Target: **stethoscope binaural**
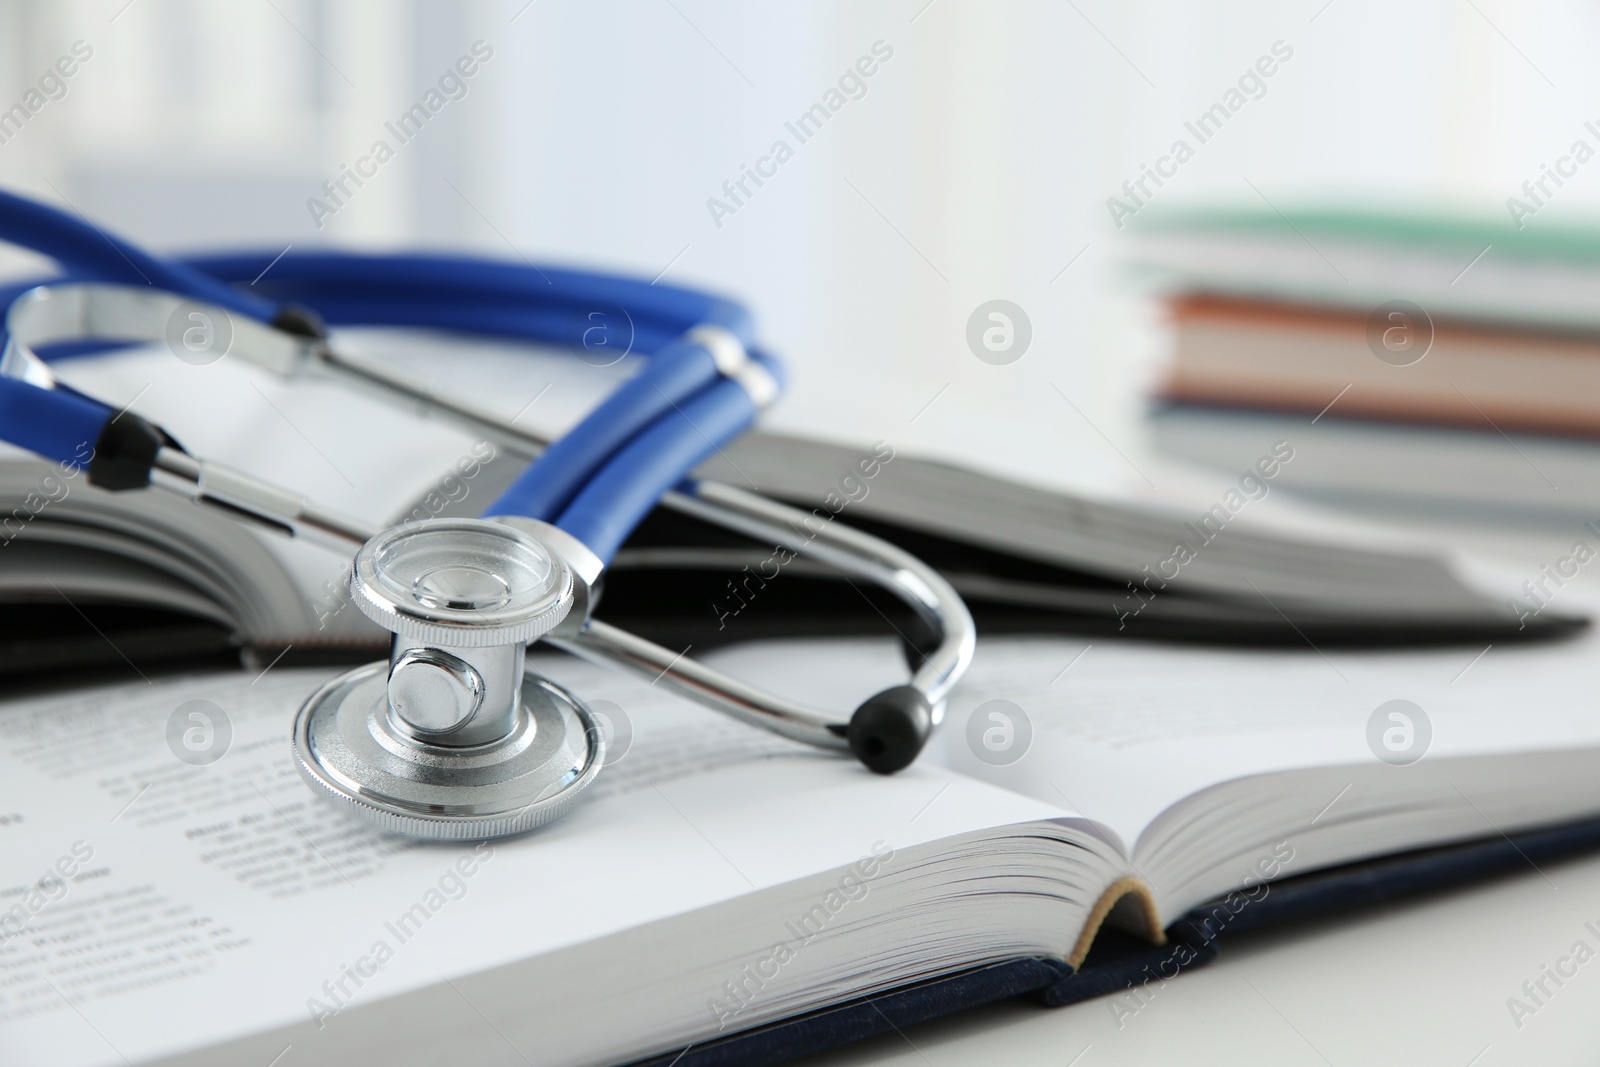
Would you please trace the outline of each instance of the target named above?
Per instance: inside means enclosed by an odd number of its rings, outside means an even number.
[[[349,577],[352,603],[392,634],[390,657],[338,676],[309,697],[295,718],[294,751],[301,774],[317,792],[384,829],[421,838],[475,839],[521,833],[559,818],[603,767],[604,735],[582,700],[526,668],[525,651],[536,640],[652,681],[715,710],[798,741],[853,754],[871,770],[890,774],[912,763],[943,715],[945,698],[970,663],[975,641],[972,619],[955,591],[931,567],[885,541],[736,487],[689,476],[708,454],[743,431],[778,392],[781,372],[774,359],[749,346],[750,322],[742,307],[706,294],[610,276],[457,257],[284,252],[164,261],[53,208],[0,192],[0,238],[44,253],[66,268],[61,277],[4,291],[7,340],[0,366],[0,438],[87,472],[90,482],[112,491],[159,487],[252,523],[355,553]],[[63,386],[36,349],[73,342],[146,343],[171,338],[192,322],[222,354],[285,377],[323,376],[458,425],[534,462],[481,519],[425,518],[384,529],[317,505],[293,491],[191,455],[160,427]],[[906,683],[874,695],[846,717],[762,690],[593,617],[609,557],[657,504],[785,548],[892,590],[940,637]],[[424,379],[332,347],[323,326],[387,325],[627,350],[650,359],[568,434],[554,443],[464,401],[439,396]]]

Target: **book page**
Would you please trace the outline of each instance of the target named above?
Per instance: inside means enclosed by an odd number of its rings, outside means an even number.
[[[198,366],[176,358],[162,345],[149,346],[59,361],[52,366],[62,380],[113,406],[133,403],[133,411],[164,426],[194,454],[285,485],[326,506],[376,522],[394,519],[397,508],[423,493],[458,460],[484,459],[484,442],[458,426],[313,373],[302,379],[283,380],[232,355]],[[443,396],[467,400],[524,428],[562,432],[637,368],[633,359],[603,368],[589,365],[562,349],[417,331],[360,328],[336,330],[335,343],[341,353],[412,374]],[[469,473],[459,478],[469,497],[477,487]]]
[[[886,845],[899,850],[972,830],[1065,815],[1065,809],[974,782],[929,764],[891,778],[865,773],[855,764],[721,718],[651,686],[562,657],[547,666],[613,723],[611,762],[571,816],[542,832],[485,845],[422,844],[372,831],[314,797],[292,768],[288,728],[297,705],[329,672],[303,670],[201,675],[0,704],[0,1062],[11,1065],[117,1064],[211,1044],[579,943],[857,861]]]
[[[1112,830],[1132,856],[1143,831],[1168,807],[1208,787],[1246,776],[1320,766],[1380,766],[1384,762],[1600,746],[1600,716],[1593,711],[1600,686],[1600,635],[1592,631],[1571,642],[1387,652],[1215,649],[1132,641],[1091,643],[1067,638],[998,638],[980,642],[974,665],[950,698],[946,719],[919,765],[935,763],[1035,798],[1069,807]],[[719,664],[756,682],[780,684],[794,696],[827,698],[846,705],[906,677],[897,642],[857,641],[814,642],[829,671],[807,673],[759,644],[719,653]],[[1325,796],[1299,798],[1308,820],[1335,798],[1337,786]]]
[[[1395,764],[1473,755],[1600,746],[1600,718],[1593,713],[1593,695],[1600,686],[1600,640],[1592,633],[1573,641],[1538,645],[1397,652],[1236,651],[1055,640],[998,641],[981,649],[973,671],[952,702],[951,721],[940,742],[946,765],[1030,795],[1072,803],[1132,844],[1165,808],[1207,787],[1244,776],[1318,766]],[[988,724],[994,712],[1018,716],[1032,731],[1026,753],[999,766],[983,758],[982,740],[970,745],[966,728],[974,716]],[[1308,819],[1336,798],[1304,797]]]

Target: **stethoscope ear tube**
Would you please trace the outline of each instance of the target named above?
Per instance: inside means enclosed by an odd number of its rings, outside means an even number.
[[[661,504],[768,544],[776,544],[890,591],[913,610],[938,640],[915,668],[908,687],[919,694],[929,713],[928,733],[942,721],[947,696],[970,665],[976,647],[976,629],[968,609],[955,589],[936,571],[914,555],[882,539],[839,522],[818,523],[813,514],[739,487],[700,479],[665,495]],[[854,714],[860,715],[873,705],[855,730],[862,746],[851,750],[870,768],[875,761],[890,771],[900,769],[886,753],[904,753],[914,739],[928,737],[917,724],[921,714],[906,696],[891,696],[892,688],[863,704]],[[854,716],[847,723],[831,722],[828,731],[847,738]],[[874,753],[873,737],[883,744],[885,755],[880,762]],[[905,720],[890,733],[889,723],[898,718]]]
[[[660,495],[660,504],[764,542],[778,544],[890,590],[912,607],[939,638],[907,685],[876,694],[848,716],[802,704],[742,683],[677,652],[646,641],[595,619],[581,618],[545,640],[586,659],[630,671],[715,710],[808,744],[852,752],[867,768],[889,774],[911,763],[943,716],[945,697],[972,659],[975,627],[959,595],[930,567],[889,543],[840,523],[818,524],[811,514],[730,485],[700,479]],[[121,464],[101,482],[111,489],[154,484],[289,535],[333,545],[360,546],[380,531],[374,526],[307,501],[297,493],[187,454],[160,431],[130,412],[116,416],[117,442],[101,439],[113,416],[111,408],[55,385],[47,368],[31,351],[30,342],[55,342],[105,335],[96,323],[114,320],[117,340],[159,339],[176,297],[112,286],[90,285],[43,288],[19,301],[11,316],[6,360],[0,367],[0,424],[11,439],[53,459],[94,463],[81,457],[84,440]],[[231,354],[284,376],[312,371],[351,382],[408,406],[443,403],[425,382],[347,362],[303,329],[292,333],[240,322]],[[534,435],[464,404],[454,404],[444,410],[458,422],[522,455],[538,455],[545,443]],[[723,438],[738,430],[753,412],[747,405],[713,436]],[[653,502],[660,485],[642,491],[640,508]],[[638,449],[647,456],[654,446],[646,435]],[[726,380],[714,387],[732,393],[735,385]]]
[[[63,389],[44,388],[25,380],[0,375],[0,426],[5,427],[5,440],[52,461],[77,469],[87,466],[95,444],[114,414],[111,408],[91,399]]]
[[[233,313],[261,320],[270,319],[275,310],[272,302],[250,294],[182,262],[161,259],[71,214],[0,190],[0,239],[52,258],[79,280],[90,280],[175,293],[216,305]]]
[[[943,716],[946,696],[973,657],[972,617],[949,584],[918,559],[872,536],[723,483],[685,479],[708,455],[745,430],[782,387],[779,364],[751,348],[752,323],[742,307],[714,296],[632,279],[443,256],[382,256],[313,252],[167,262],[54,209],[0,192],[0,236],[56,258],[72,277],[16,295],[6,313],[6,347],[0,359],[0,435],[41,455],[88,472],[90,482],[112,491],[156,486],[279,532],[356,551],[350,589],[358,608],[392,633],[390,660],[351,671],[310,697],[298,714],[293,741],[297,765],[311,787],[381,827],[423,837],[461,839],[523,832],[560,816],[603,765],[605,740],[583,701],[527,671],[525,647],[537,640],[642,677],[714,710],[804,743],[851,754],[875,773],[893,773],[912,763]],[[178,313],[227,324],[225,355],[284,377],[325,376],[454,423],[534,462],[491,510],[512,513],[493,520],[431,519],[384,529],[315,504],[293,491],[189,454],[157,425],[84,396],[60,383],[36,351],[41,345],[89,340],[109,345],[161,341]],[[872,696],[847,716],[787,699],[592,617],[606,563],[646,513],[659,504],[808,557],[895,592],[939,639],[905,683]],[[558,344],[587,340],[599,328],[605,356],[648,355],[644,368],[555,445],[468,402],[438,395],[429,382],[387,364],[348,358],[329,343],[325,324],[411,326]]]
[[[389,828],[422,836],[455,838],[521,832],[558,816],[601,767],[605,744],[583,702],[525,671],[525,643],[539,639],[589,660],[629,671],[714,710],[801,742],[851,754],[875,773],[894,773],[913,762],[942,718],[948,693],[971,661],[976,642],[972,619],[956,592],[930,566],[885,541],[736,487],[683,476],[747,427],[781,388],[780,366],[749,346],[752,328],[744,308],[715,296],[631,279],[454,257],[291,252],[166,262],[57,210],[0,192],[0,236],[56,258],[74,277],[20,294],[9,305],[0,375],[0,435],[45,457],[88,472],[90,481],[111,491],[156,486],[286,534],[359,552],[351,582],[363,582],[362,610],[395,633],[390,662],[360,669],[315,695],[302,709],[295,733],[296,757],[309,783]],[[449,421],[535,462],[491,510],[513,513],[499,520],[425,520],[385,530],[310,502],[298,493],[191,455],[156,425],[61,386],[35,350],[42,345],[90,340],[112,345],[162,340],[179,310],[229,321],[227,355],[284,377],[321,375]],[[896,593],[938,638],[906,683],[874,694],[847,716],[765,691],[591,616],[606,561],[657,504],[808,557]],[[438,395],[429,382],[390,365],[350,358],[329,344],[324,323],[424,327],[561,345],[587,336],[604,321],[607,354],[653,357],[573,432],[556,444],[464,401]]]

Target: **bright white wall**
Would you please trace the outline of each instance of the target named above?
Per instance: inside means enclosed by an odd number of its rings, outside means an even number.
[[[588,263],[721,287],[747,299],[793,370],[793,390],[773,422],[968,456],[1035,476],[1109,487],[1139,482],[1116,450],[1138,455],[1137,392],[1153,343],[1115,274],[1117,236],[1104,202],[1280,39],[1295,51],[1250,104],[1158,193],[1161,204],[1223,199],[1260,204],[1251,184],[1280,206],[1321,198],[1443,207],[1504,218],[1504,199],[1599,117],[1592,54],[1600,16],[1590,4],[1468,0],[1250,2],[958,2],[734,4],[692,0],[442,2],[361,0],[74,0],[52,4],[0,1],[0,104],[10,104],[79,38],[96,50],[68,88],[0,149],[0,183],[80,210],[133,237],[168,249],[219,243],[467,246],[491,254]],[[496,49],[463,100],[451,104],[319,231],[304,203],[479,38]],[[735,215],[715,226],[705,204],[880,39],[895,52],[854,99]],[[982,364],[965,346],[965,321],[977,303],[997,296],[1022,304],[1034,322],[1034,347],[1018,364]],[[1573,179],[1535,225],[1552,225],[1600,210],[1600,166]]]

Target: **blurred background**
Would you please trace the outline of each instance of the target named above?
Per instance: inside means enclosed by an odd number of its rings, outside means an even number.
[[[55,0],[0,0],[0,185],[76,212],[157,250],[426,247],[591,267],[726,291],[748,303],[792,380],[768,427],[941,457],[1044,485],[1205,509],[1281,439],[1295,448],[1274,484],[1342,512],[1301,512],[1288,492],[1247,512],[1356,533],[1351,514],[1397,520],[1428,537],[1498,555],[1512,587],[1544,573],[1577,538],[1600,539],[1600,371],[1600,66],[1600,6],[1568,0],[1231,0],[920,0],[739,4],[709,0]],[[1337,1017],[1461,1019],[1463,968],[1438,945],[1469,945],[1513,906],[1397,911],[1363,932],[1339,925],[1325,937],[1349,962],[1315,970]],[[1192,1030],[1216,1041],[1238,980],[1192,977]],[[1007,301],[1017,347],[984,359],[970,338],[990,301]],[[45,265],[0,245],[0,277],[38,273]],[[1073,1053],[1043,1018],[1014,1023]],[[987,1028],[955,1062],[994,1054]],[[1278,958],[1279,974],[1308,973],[1291,947]],[[369,443],[355,438],[326,446],[340,460]],[[1507,989],[1533,971],[1500,962]],[[1261,942],[1231,958],[1262,959]]]
[[[1189,208],[1232,208],[1283,221],[1334,266],[1300,211],[1427,212],[1518,235],[1506,201],[1588,132],[1599,12],[1592,5],[1481,0],[1234,2],[961,3],[956,0],[739,5],[690,0],[472,2],[87,0],[45,4],[0,0],[0,107],[23,106],[0,119],[0,181],[166,251],[230,244],[464,247],[503,257],[582,264],[723,289],[751,302],[769,342],[792,365],[793,388],[769,421],[778,428],[900,445],[1063,486],[1157,496],[1169,492],[1167,459],[1250,463],[1271,426],[1236,446],[1186,424],[1170,431],[1147,417],[1172,353],[1171,283],[1158,292],[1128,275],[1140,222]],[[1001,366],[975,358],[966,338],[969,316],[993,298],[1017,304],[1032,326],[1023,357]],[[1558,233],[1600,205],[1600,166],[1576,171],[1524,226]],[[450,81],[424,126],[402,142],[396,124],[477,47],[475,74]],[[1243,104],[1202,142],[1190,126],[1231,92]],[[838,104],[801,139],[789,128],[817,104]],[[355,166],[372,174],[336,198],[325,189]],[[13,275],[39,266],[3,248],[0,271]],[[1174,173],[1138,192],[1149,166]],[[1193,157],[1161,164],[1181,139]],[[841,82],[867,56],[874,73]],[[393,157],[363,164],[381,139]],[[793,156],[763,163],[782,140]],[[734,184],[758,165],[771,177]],[[1470,259],[1477,233],[1457,241]]]

